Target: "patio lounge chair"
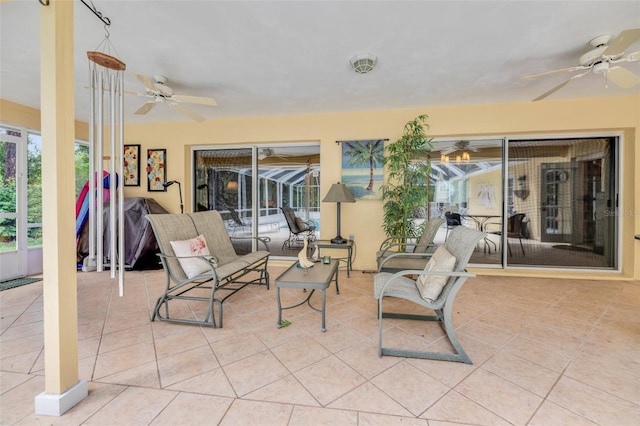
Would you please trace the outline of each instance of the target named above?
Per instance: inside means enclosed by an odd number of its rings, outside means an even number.
[[[235,209],[231,207],[227,207],[229,214],[231,218],[229,222],[228,221],[229,226],[232,230],[231,234],[233,237],[238,230],[244,231],[251,229],[251,225],[249,222],[248,224],[244,222]]]
[[[374,276],[374,297],[378,300],[379,342],[378,355],[384,355],[460,362],[472,364],[471,360],[456,337],[452,321],[452,309],[456,295],[468,278],[475,275],[464,271],[477,243],[484,237],[484,233],[461,226],[457,226],[453,229],[444,245],[439,247],[433,254],[434,261],[422,270],[406,270],[395,273],[381,272]],[[403,349],[383,347],[383,318],[390,318],[440,322],[451,344],[456,353],[422,351],[417,349]],[[436,313],[433,315],[416,314],[413,308],[411,312],[393,313],[383,312],[383,300],[388,297],[404,299]],[[410,277],[415,275],[419,277],[416,281]],[[387,334],[390,329],[386,323]],[[417,342],[417,346],[421,346],[422,342]],[[420,335],[414,336],[419,341]],[[425,277],[422,281],[420,277]]]
[[[441,218],[433,218],[426,222],[423,233],[417,242],[411,243],[411,239],[405,236],[399,236],[389,237],[382,242],[376,256],[378,271],[395,272],[406,269],[420,269],[424,267],[429,259],[430,255],[427,255],[427,251],[435,247],[433,241],[439,229],[446,221]]]
[[[308,242],[311,242],[315,240],[315,230],[316,228],[312,222],[303,220],[295,215],[295,213],[293,209],[289,207],[280,207],[285,217],[290,233],[288,238],[284,242],[282,247],[283,249],[287,248],[291,249],[296,248],[301,248],[306,237]]]
[[[257,238],[265,249],[249,253],[241,256],[236,254],[219,212],[213,210],[188,214],[149,214],[145,216],[151,224],[161,252],[159,254],[165,273],[165,288],[163,294],[157,300],[151,320],[155,320],[220,327],[223,325],[223,302],[229,297],[250,284],[269,286],[269,275],[267,269],[267,263],[270,254],[268,250],[268,238]],[[193,301],[205,302],[207,307],[203,319],[199,319],[192,311],[197,312],[198,304],[189,304]],[[216,322],[214,310],[218,306],[218,321]]]

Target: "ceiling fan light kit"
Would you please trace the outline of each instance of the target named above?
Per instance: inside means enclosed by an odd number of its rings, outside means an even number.
[[[441,156],[440,161],[444,164],[448,164],[451,162],[451,158],[454,158],[457,165],[464,163],[469,164],[471,160],[471,156],[470,152],[476,152],[479,150],[476,148],[471,146],[469,141],[465,140],[461,140],[456,142],[455,142],[453,146],[441,152]],[[455,153],[455,155],[451,154]]]
[[[549,96],[565,86],[571,81],[590,73],[603,74],[606,78],[605,83],[610,80],[623,89],[628,89],[640,83],[640,76],[620,66],[611,66],[621,62],[634,62],[640,60],[640,52],[625,53],[626,49],[640,39],[640,28],[623,30],[618,36],[612,39],[612,35],[603,35],[593,38],[588,44],[593,48],[579,57],[578,66],[549,71],[524,77],[523,79],[535,78],[561,72],[583,71],[582,73],[574,75],[537,97],[533,101],[541,100]]]
[[[205,121],[203,117],[191,109],[181,104],[188,103],[212,106],[217,106],[217,101],[213,98],[184,95],[176,95],[171,87],[167,86],[168,77],[158,74],[153,75],[153,81],[145,75],[133,72],[133,74],[145,87],[145,93],[131,92],[126,92],[150,99],[133,113],[141,116],[148,113],[158,104],[164,103],[181,113],[196,121]]]
[[[368,73],[373,70],[377,62],[377,57],[373,55],[369,54],[363,54],[361,55],[357,55],[351,58],[350,63],[355,72],[360,74],[364,74]]]

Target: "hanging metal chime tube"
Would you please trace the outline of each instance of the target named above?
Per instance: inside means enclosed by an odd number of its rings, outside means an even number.
[[[100,52],[87,52],[90,68],[91,115],[90,124],[90,150],[92,154],[90,160],[90,191],[89,208],[90,226],[94,221],[95,225],[90,231],[90,237],[95,242],[96,250],[95,257],[97,270],[102,271],[104,267],[103,260],[104,256],[103,249],[104,230],[103,207],[105,203],[103,193],[104,189],[103,162],[105,134],[108,134],[110,167],[109,168],[109,217],[110,235],[109,246],[111,278],[115,278],[118,272],[120,297],[124,292],[124,196],[121,188],[123,181],[119,181],[118,176],[123,177],[123,159],[124,143],[123,120],[123,72],[126,66],[121,60]],[[92,215],[96,220],[91,220]]]

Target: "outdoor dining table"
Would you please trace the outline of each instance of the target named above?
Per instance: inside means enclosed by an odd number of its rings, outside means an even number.
[[[501,215],[489,214],[467,214],[462,217],[470,219],[475,223],[478,230],[482,232],[487,232],[487,225],[491,219],[497,219],[501,218]],[[484,240],[485,248],[484,246],[484,251],[489,250],[489,253],[491,253],[491,244],[497,252],[497,245],[485,235]]]

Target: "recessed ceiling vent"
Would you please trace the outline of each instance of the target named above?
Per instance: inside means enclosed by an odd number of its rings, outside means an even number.
[[[377,57],[373,55],[369,54],[365,54],[361,55],[357,55],[351,58],[350,62],[355,72],[361,74],[365,74],[373,70],[377,62]]]

